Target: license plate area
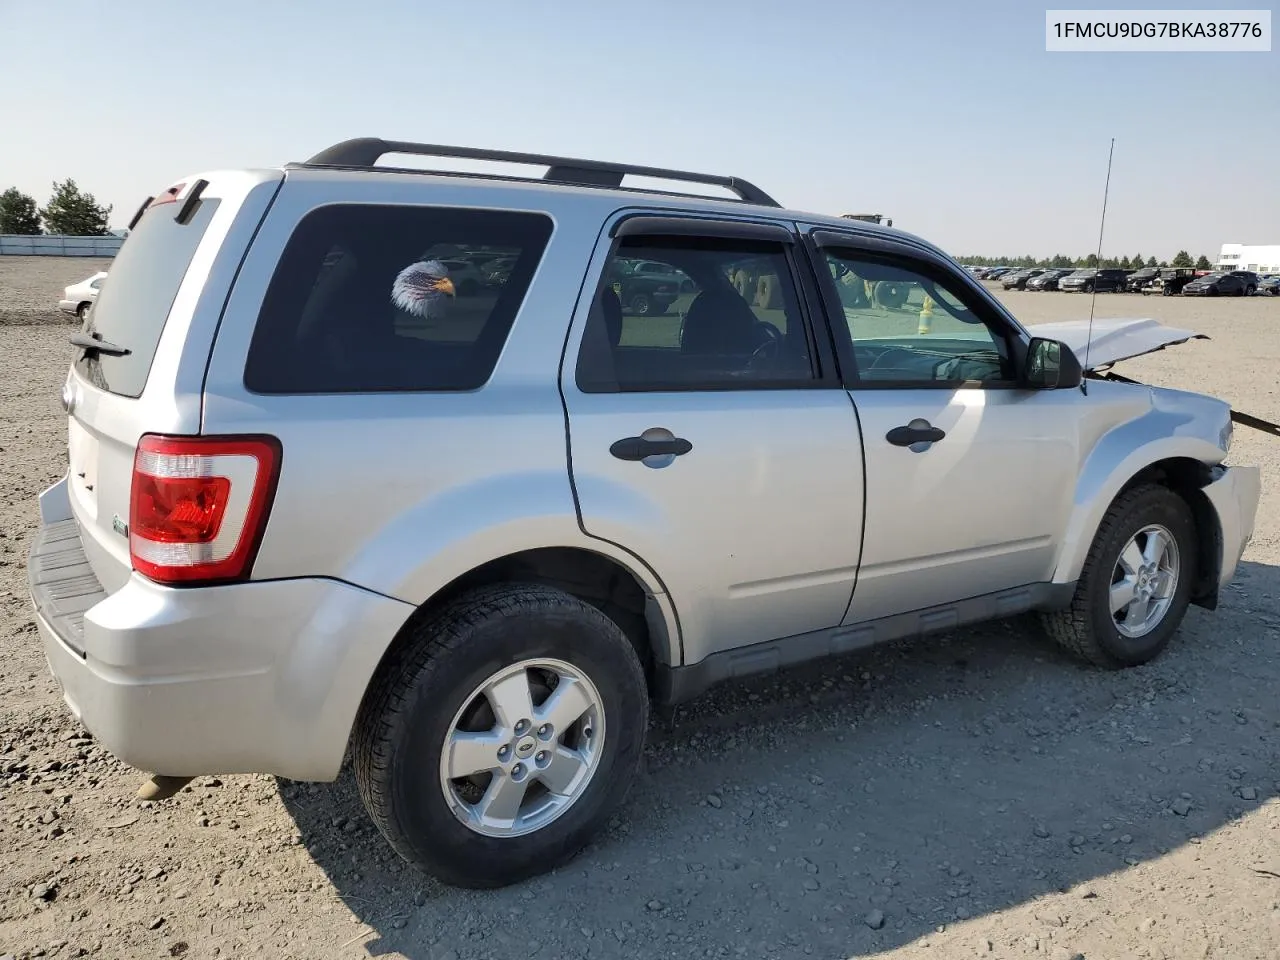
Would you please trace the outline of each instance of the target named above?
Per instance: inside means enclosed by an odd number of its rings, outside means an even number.
[[[69,480],[74,500],[83,510],[87,519],[96,519],[97,504],[99,448],[99,440],[72,417],[68,422],[68,442]]]

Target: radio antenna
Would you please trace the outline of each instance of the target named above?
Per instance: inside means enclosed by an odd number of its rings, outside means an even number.
[[[1105,218],[1114,150],[1114,137],[1111,137],[1110,145],[1099,235],[1098,247],[1096,258],[1095,271],[1101,270],[1101,255]],[[1097,291],[1098,278],[1095,272],[1095,279],[1092,285],[1091,298],[1084,362],[1083,366],[1086,372],[1089,368],[1089,356],[1091,348],[1092,329]],[[1082,392],[1087,393],[1086,380],[1082,377],[1081,384]]]

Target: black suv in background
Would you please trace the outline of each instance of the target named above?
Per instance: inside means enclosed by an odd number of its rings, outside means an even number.
[[[1129,292],[1140,292],[1145,286],[1153,281],[1159,276],[1160,272],[1159,268],[1155,267],[1145,267],[1135,271],[1128,276],[1125,289]]]
[[[661,272],[646,262],[629,262],[619,259],[611,265],[609,277],[622,305],[624,313],[635,315],[665,315],[679,295],[683,277],[673,271]]]
[[[1117,292],[1124,291],[1129,271],[1117,268],[1081,268],[1059,281],[1059,289],[1066,292]]]
[[[1234,271],[1229,273],[1217,272],[1198,277],[1185,285],[1182,290],[1182,296],[1221,296],[1225,295],[1244,296],[1252,295],[1256,291],[1258,284],[1257,274],[1247,271]]]
[[[1045,272],[1045,268],[1025,268],[1006,274],[1001,280],[1002,285],[1005,290],[1014,289],[1026,289],[1027,281]]]
[[[1060,280],[1072,272],[1072,268],[1052,268],[1026,281],[1026,290],[1044,291],[1057,290]]]
[[[1164,296],[1179,295],[1185,286],[1197,278],[1197,272],[1192,268],[1161,268],[1158,276],[1155,280],[1143,287],[1141,292],[1145,295],[1149,293],[1159,293]]]

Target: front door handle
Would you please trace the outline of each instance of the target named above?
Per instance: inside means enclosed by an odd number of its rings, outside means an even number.
[[[659,439],[652,439],[636,436],[616,440],[610,447],[610,453],[616,458],[629,461],[640,461],[647,458],[668,455],[679,456],[691,451],[692,445],[688,440],[678,437]]]
[[[939,441],[945,437],[945,432],[939,428],[932,426],[927,420],[919,419],[913,419],[909,424],[892,428],[886,435],[886,439],[889,443],[899,446],[912,447],[917,444],[929,444]]]

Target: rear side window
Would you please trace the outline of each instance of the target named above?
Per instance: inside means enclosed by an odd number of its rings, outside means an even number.
[[[299,222],[279,261],[260,310],[246,362],[245,385],[251,391],[268,394],[440,391],[476,390],[490,377],[553,229],[550,217],[536,213],[381,205],[335,204],[312,211]],[[479,267],[501,260],[501,270]]]
[[[130,351],[118,357],[99,352],[76,360],[77,369],[99,388],[121,396],[138,397],[143,391],[168,314],[196,250],[220,202],[214,198],[200,198],[188,222],[182,225],[173,219],[181,206],[168,202],[150,207],[132,230],[108,268],[86,322],[86,332]]]
[[[604,269],[603,283],[589,316],[576,369],[576,381],[582,392],[643,392],[793,388],[808,386],[820,377],[785,247],[781,242],[696,236],[622,238]]]

